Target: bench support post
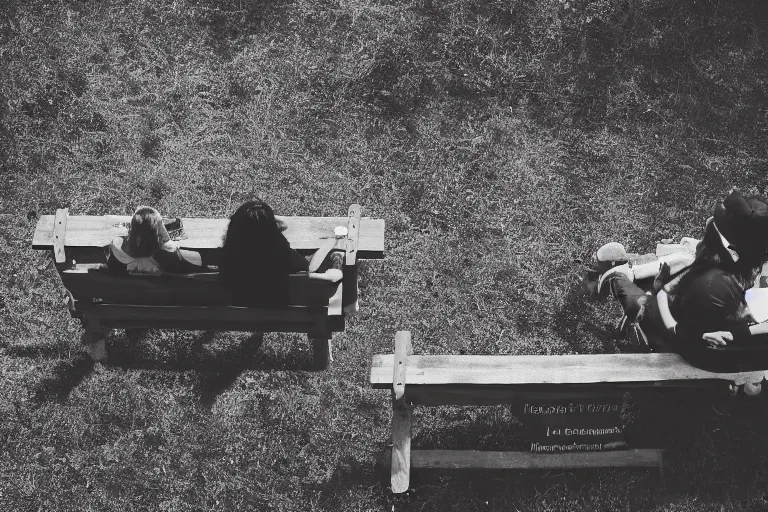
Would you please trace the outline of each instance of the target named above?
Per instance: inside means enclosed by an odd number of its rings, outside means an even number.
[[[393,378],[393,391],[392,446],[390,480],[393,493],[401,493],[408,490],[410,483],[411,451],[412,407],[407,400],[405,392],[407,363],[408,355],[412,354],[411,335],[409,331],[400,331],[396,332]]]
[[[332,342],[330,338],[318,337],[311,337],[313,353],[313,368],[316,370],[324,370],[329,367],[333,360],[332,355]]]
[[[83,342],[85,350],[94,362],[102,362],[106,360],[107,356],[105,345],[105,340],[108,330],[103,329],[98,318],[91,315],[84,315],[83,324],[85,331],[83,335]]]
[[[349,207],[348,214],[347,237],[346,252],[344,262],[344,284],[343,288],[344,292],[343,301],[344,313],[349,314],[353,314],[359,310],[358,293],[358,269],[356,260],[359,244],[359,238],[361,219],[361,205],[354,204]]]
[[[328,320],[325,311],[317,311],[315,317],[315,321],[314,325],[307,334],[312,345],[313,355],[313,361],[312,365],[314,370],[326,370],[332,362],[332,334],[329,329]]]

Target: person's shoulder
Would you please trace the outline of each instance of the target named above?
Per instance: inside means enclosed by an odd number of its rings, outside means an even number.
[[[136,259],[132,257],[127,253],[127,238],[121,237],[115,237],[112,241],[108,246],[110,253],[115,259],[124,264],[130,263]]]
[[[722,294],[726,294],[732,296],[738,296],[743,295],[744,289],[736,277],[733,273],[721,268],[712,268],[704,275],[708,278],[707,282],[710,293],[717,295]]]

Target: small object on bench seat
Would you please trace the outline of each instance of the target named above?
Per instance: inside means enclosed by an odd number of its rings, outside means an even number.
[[[289,305],[277,307],[240,307],[229,305],[229,292],[218,284],[218,273],[144,275],[140,274],[116,275],[107,271],[105,248],[115,237],[127,235],[128,216],[69,216],[67,210],[58,210],[55,215],[40,216],[33,240],[33,248],[52,251],[62,282],[70,295],[70,313],[80,319],[86,331],[84,338],[86,349],[95,359],[105,359],[104,337],[113,328],[156,328],[306,333],[311,340],[315,368],[326,368],[332,359],[331,342],[332,333],[345,330],[346,300],[357,299],[357,266],[346,260],[347,253],[362,258],[383,258],[384,240],[384,220],[361,218],[361,206],[352,204],[346,217],[280,217],[286,226],[284,234],[293,248],[309,254],[325,245],[330,264],[325,271],[289,275]],[[176,223],[185,233],[178,245],[201,253],[204,263],[215,266],[228,221],[224,219],[177,219]],[[335,231],[340,225],[346,231],[343,235]],[[351,231],[356,235],[353,240],[348,235]]]
[[[392,443],[390,462],[392,492],[399,493],[409,490],[410,468],[473,468],[478,469],[531,468],[656,467],[662,470],[663,451],[655,449],[610,451],[566,452],[562,447],[549,453],[533,453],[436,450],[411,450],[412,407],[416,405],[429,406],[454,405],[493,405],[543,401],[555,404],[563,400],[597,399],[597,404],[609,404],[608,397],[616,392],[648,387],[715,386],[728,393],[731,383],[742,384],[761,380],[764,372],[714,373],[691,366],[679,355],[670,353],[574,355],[552,356],[523,355],[517,356],[446,355],[412,356],[410,332],[401,331],[396,334],[395,355],[373,355],[370,380],[373,389],[391,389],[393,406]],[[605,433],[612,433],[613,429],[605,429]],[[594,435],[602,435],[603,431],[596,431]]]

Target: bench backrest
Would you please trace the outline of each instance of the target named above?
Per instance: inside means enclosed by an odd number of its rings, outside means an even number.
[[[104,249],[115,237],[127,235],[131,217],[111,215],[97,216],[69,216],[67,210],[58,210],[56,215],[44,215],[38,220],[32,242],[32,248],[42,250],[54,250],[57,244],[66,247],[67,257],[81,263],[102,263],[106,261]],[[349,235],[347,239],[339,242],[338,249],[347,249],[347,265],[354,264],[354,257],[376,259],[383,258],[385,220],[360,217],[361,206],[352,204],[347,217],[278,217],[287,227],[283,233],[292,248],[304,254],[310,254],[317,250],[327,238],[334,236],[334,229],[339,226],[348,227]],[[228,219],[182,218],[184,238],[178,241],[180,247],[200,252],[208,263],[216,264],[216,255],[228,225]]]
[[[228,305],[231,301],[228,291],[218,283],[218,273],[206,273],[182,275],[142,275],[138,274],[116,275],[105,268],[93,268],[89,265],[78,265],[75,269],[60,271],[63,284],[76,300],[85,305],[97,303],[131,305],[135,304],[165,306],[199,306]],[[289,276],[289,304],[318,308],[328,307],[329,298],[336,293],[339,283],[308,279],[308,274],[294,274]]]

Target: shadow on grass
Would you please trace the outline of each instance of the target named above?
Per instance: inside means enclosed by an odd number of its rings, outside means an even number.
[[[307,352],[284,351],[272,352],[260,350],[264,341],[264,333],[253,333],[236,344],[221,346],[212,343],[217,333],[213,331],[205,331],[189,340],[178,343],[161,344],[160,348],[151,349],[151,330],[126,330],[127,343],[120,343],[116,338],[108,339],[108,365],[124,369],[161,370],[177,372],[194,372],[194,377],[189,381],[204,408],[210,409],[219,395],[231,387],[242,373],[247,370],[266,371],[307,371],[312,369],[311,353],[307,358]]]
[[[48,375],[44,376],[37,384],[33,392],[34,399],[37,403],[41,403],[49,401],[64,401],[75,387],[92,371],[94,364],[90,357],[86,353],[82,353],[65,360],[60,361],[54,364]]]
[[[679,389],[650,389],[633,391],[629,399],[628,414],[621,412],[625,425],[625,436],[630,448],[665,449],[665,482],[670,489],[704,489],[707,497],[721,499],[729,492],[746,494],[768,477],[768,436],[764,427],[768,420],[767,395],[758,397],[728,396],[727,390]],[[620,469],[495,471],[441,470],[416,471],[412,473],[411,485],[424,500],[428,489],[460,486],[491,500],[512,489],[521,498],[532,497],[528,490],[541,490],[557,483],[566,484],[568,489],[585,486],[598,488],[610,481],[613,487],[617,481],[632,487],[632,493],[648,491],[660,485],[659,474],[655,469]],[[512,414],[499,414],[495,408],[471,408],[471,413],[460,408],[450,408],[439,412],[420,412],[415,418],[416,432],[411,448],[494,451],[528,451],[525,426],[518,424]],[[388,485],[384,475],[381,479],[384,487]]]
[[[181,371],[193,370],[198,371],[225,369],[240,365],[243,370],[270,370],[307,371],[312,369],[311,353],[290,351],[276,353],[260,351],[264,341],[264,333],[253,333],[239,343],[238,348],[210,348],[205,345],[212,342],[217,333],[213,331],[204,331],[181,348],[177,347],[160,353],[149,350],[145,342],[151,330],[126,330],[127,343],[115,343],[115,339],[107,340],[108,350],[108,365],[128,369],[170,370]]]
[[[339,491],[344,489],[363,488],[368,488],[374,480],[383,480],[380,465],[372,465],[368,460],[361,460],[351,455],[348,455],[339,460],[329,480],[320,485],[316,486],[316,490],[320,492],[322,497],[319,504],[326,510],[342,510],[348,502],[348,493]]]
[[[579,353],[614,353],[617,348],[622,352],[643,352],[642,347],[638,346],[632,346],[630,342],[620,339],[615,330],[607,330],[605,324],[595,324],[585,312],[589,306],[587,302],[597,300],[586,294],[580,282],[573,281],[569,287],[562,307],[554,313],[551,331],[568,344]],[[605,300],[615,302],[615,306],[610,317],[605,319],[607,324],[616,325],[621,317],[621,307],[614,299],[610,298]]]
[[[68,349],[62,343],[54,342],[53,343],[21,344],[16,344],[8,343],[3,347],[7,355],[15,357],[44,358],[49,359],[59,359],[62,355],[66,353]]]
[[[263,333],[253,333],[234,347],[222,348],[205,346],[214,339],[216,333],[212,331],[205,331],[191,341],[184,349],[162,354],[152,354],[143,341],[149,336],[150,330],[131,329],[126,331],[127,343],[112,343],[108,348],[108,365],[124,369],[165,370],[180,372],[192,371],[196,373],[196,378],[192,379],[192,385],[203,407],[210,409],[219,395],[229,388],[243,371],[254,368],[253,361],[263,342]]]

